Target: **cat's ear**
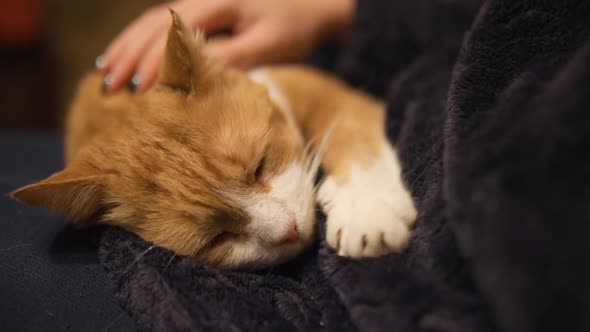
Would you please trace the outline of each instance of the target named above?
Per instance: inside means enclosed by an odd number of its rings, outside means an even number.
[[[83,168],[74,166],[70,166],[56,173],[45,179],[33,184],[25,186],[10,193],[13,198],[30,205],[42,206],[54,211],[65,214],[73,223],[82,224],[87,223],[92,221],[90,217],[98,211],[104,196],[104,185],[105,177],[87,168]]]
[[[205,41],[203,34],[199,32],[195,34],[187,27],[182,22],[179,16],[172,10],[170,10],[172,17],[172,24],[168,33],[168,36],[163,64],[160,74],[160,84],[178,90],[186,92],[191,92],[206,70],[206,58],[203,52]]]

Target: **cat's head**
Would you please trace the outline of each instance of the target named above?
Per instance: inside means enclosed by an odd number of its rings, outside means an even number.
[[[174,13],[173,24],[169,33],[164,63],[157,86],[143,97],[141,114],[120,132],[100,136],[81,150],[65,169],[39,182],[22,188],[12,193],[13,197],[30,204],[45,206],[69,216],[73,223],[82,224],[97,222],[117,225],[133,232],[150,242],[207,263],[226,268],[251,268],[264,267],[284,261],[299,253],[312,242],[314,234],[314,180],[317,164],[308,157],[301,133],[277,105],[272,102],[266,89],[250,80],[245,73],[214,64],[202,54],[203,38],[185,27]]]

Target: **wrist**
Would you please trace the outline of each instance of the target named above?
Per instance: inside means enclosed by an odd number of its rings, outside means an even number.
[[[321,2],[324,4],[323,8],[323,18],[319,33],[320,37],[320,42],[337,42],[341,40],[346,32],[349,28],[353,17],[356,6],[356,0],[325,0]]]

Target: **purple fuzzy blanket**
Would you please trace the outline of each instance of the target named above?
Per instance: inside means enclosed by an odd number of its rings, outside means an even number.
[[[340,259],[322,241],[300,258],[276,268],[252,273],[224,272],[175,256],[171,252],[151,246],[133,235],[112,227],[105,232],[100,243],[100,257],[122,306],[134,319],[139,330],[174,331],[481,331],[541,332],[546,331],[590,331],[590,265],[587,256],[590,251],[590,191],[585,188],[590,182],[590,1],[489,0],[479,10],[476,1],[396,1],[360,0],[350,39],[339,55],[335,71],[356,85],[389,98],[388,129],[403,162],[405,178],[419,208],[419,218],[410,248],[402,254],[363,260]]]

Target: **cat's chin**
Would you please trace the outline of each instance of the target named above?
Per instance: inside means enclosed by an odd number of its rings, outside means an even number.
[[[234,270],[249,271],[265,269],[290,261],[310,248],[315,238],[313,234],[311,236],[300,239],[296,241],[274,245],[256,245],[257,248],[252,251],[239,252],[240,249],[235,249],[232,259],[229,259],[220,263],[215,267],[225,270]]]

